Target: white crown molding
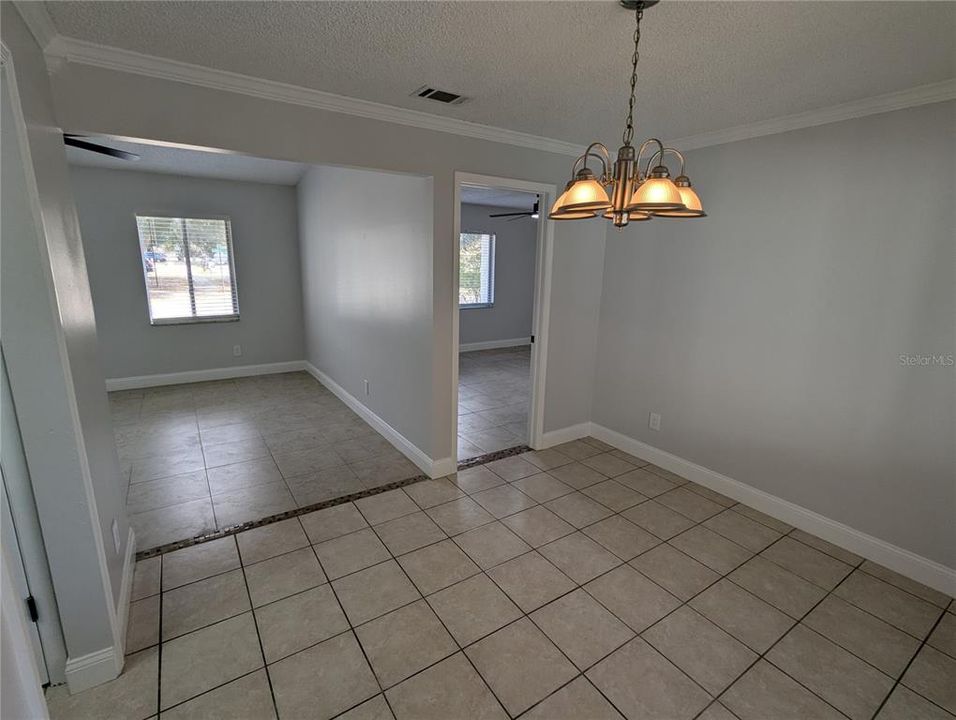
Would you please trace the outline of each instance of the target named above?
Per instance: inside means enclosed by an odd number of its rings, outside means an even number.
[[[20,1],[15,3],[44,49],[51,71],[64,62],[70,62],[173,81],[275,101],[522,147],[576,157],[585,151],[583,145],[349,97],[227,71],[191,64],[58,35],[41,3]],[[832,106],[714,131],[667,140],[668,145],[688,150],[734,142],[927,104],[956,99],[956,78]]]
[[[667,145],[684,150],[690,150],[734,142],[847,120],[928,104],[956,99],[956,79],[939,82],[823,108],[720,130],[668,140]]]
[[[59,37],[52,19],[46,9],[44,2],[17,0],[13,3],[36,40],[41,49],[45,51],[50,44],[55,38]]]
[[[169,80],[271,100],[430,130],[454,134],[564,155],[577,156],[583,152],[583,146],[563,141],[349,97],[288,84],[143,54],[57,35],[46,49],[46,56],[71,62]]]

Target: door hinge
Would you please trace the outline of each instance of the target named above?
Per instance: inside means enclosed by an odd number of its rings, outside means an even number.
[[[31,595],[26,598],[26,602],[29,615],[31,621],[35,623],[38,621],[39,617],[36,603],[34,597]]]
[[[530,342],[533,344],[535,341],[535,337],[536,336],[532,335],[530,337]]]

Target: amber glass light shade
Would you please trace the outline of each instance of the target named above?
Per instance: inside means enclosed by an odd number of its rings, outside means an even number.
[[[585,169],[579,172],[576,179],[568,182],[563,193],[559,196],[553,205],[549,214],[549,219],[558,220],[589,219],[596,216],[597,212],[612,206],[604,189],[589,170]]]
[[[561,211],[565,203],[568,191],[573,183],[573,181],[569,181],[566,185],[563,192],[558,196],[549,213],[549,218],[555,219],[555,215]]]
[[[678,188],[670,179],[667,169],[662,166],[657,166],[649,175],[647,179],[640,183],[636,188],[627,209],[629,210],[650,211],[681,210],[686,209]]]
[[[597,180],[593,178],[576,179],[559,201],[563,200],[560,208],[555,208],[551,212],[576,211],[589,211],[593,212],[603,210],[610,207],[611,203],[605,190]]]
[[[552,213],[548,215],[549,219],[558,221],[563,220],[569,220],[590,219],[597,216],[596,212],[590,211],[564,211],[566,212]]]
[[[706,217],[706,213],[702,210],[702,204],[700,199],[687,176],[681,175],[675,179],[675,183],[685,207],[683,210],[669,210],[657,211],[653,213],[656,216],[670,218],[689,218]]]

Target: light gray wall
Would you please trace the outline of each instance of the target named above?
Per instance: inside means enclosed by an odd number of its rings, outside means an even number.
[[[430,409],[426,401],[431,391],[432,300],[431,295],[432,264],[431,179],[423,177],[328,167],[316,167],[308,170],[298,186],[299,219],[305,318],[306,359],[420,448],[429,448],[431,431]],[[370,382],[370,395],[365,395],[364,380]]]
[[[73,659],[114,645],[113,616],[118,605],[128,533],[122,479],[114,443],[103,376],[97,355],[96,324],[62,142],[54,115],[48,75],[42,54],[13,5],[2,4],[2,40],[12,54],[27,133],[27,146],[19,145],[8,101],[3,109],[2,208],[2,340],[9,376],[69,655]],[[38,192],[41,226],[36,223],[29,202],[31,180],[23,167],[27,149]],[[118,551],[114,549],[110,527],[115,519],[121,542]],[[63,668],[52,668],[57,676]]]
[[[171,81],[67,62],[52,75],[57,109],[64,127],[89,131],[227,149],[260,157],[413,173],[433,177],[433,242],[430,288],[433,311],[430,345],[432,374],[431,391],[421,402],[430,404],[433,436],[425,449],[433,458],[449,458],[455,439],[451,418],[454,357],[452,340],[453,314],[457,312],[457,279],[454,273],[454,172],[460,171],[563,185],[573,157],[325,111]],[[545,429],[588,420],[590,390],[577,390],[579,377],[593,375],[593,346],[584,347],[576,335],[592,332],[579,321],[595,323],[600,294],[600,272],[596,276],[574,275],[570,285],[555,283],[552,313],[552,347],[564,349],[564,356],[548,363],[548,396],[545,411]],[[577,253],[584,253],[587,265],[603,253],[603,229],[596,224],[564,223],[555,229],[555,266],[570,275]],[[189,108],[189,112],[170,112],[170,108]],[[562,311],[573,313],[562,323]]]
[[[83,237],[98,325],[102,360],[107,378],[118,378],[244,365],[302,360],[302,305],[297,234],[296,189],[290,186],[188,177],[134,171],[72,166],[71,176]],[[150,326],[135,218],[137,212],[183,215],[225,215],[231,219],[240,314],[238,322]],[[242,356],[233,357],[233,345],[242,345]]]
[[[515,208],[508,208],[461,204],[461,232],[495,233],[495,268],[494,307],[461,309],[459,330],[460,344],[526,338],[531,335],[534,293],[537,221],[526,218],[509,221],[505,218],[489,218],[489,214],[515,212]]]
[[[593,220],[554,222],[554,249],[552,281],[553,289],[550,314],[546,386],[545,431],[564,429],[591,419],[593,384],[585,379],[594,377],[605,251],[606,231],[605,222]]]
[[[608,233],[593,416],[594,421],[946,565],[956,568],[956,427],[956,374],[953,367],[901,366],[900,354],[954,354],[956,243],[954,165],[956,154],[956,103],[937,104],[690,152],[687,168],[711,216],[705,220],[655,221]],[[648,430],[648,412],[662,413],[662,431]]]

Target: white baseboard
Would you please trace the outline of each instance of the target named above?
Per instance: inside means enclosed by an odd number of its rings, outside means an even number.
[[[182,384],[260,375],[300,371],[305,370],[305,361],[298,360],[285,362],[225,367],[183,372],[106,379],[106,391],[126,390],[168,385]]]
[[[587,422],[551,431],[545,432],[542,437],[541,447],[535,449],[544,449],[585,437],[591,435],[591,422]]]
[[[305,369],[309,373],[384,437],[397,449],[431,478],[441,477],[454,471],[454,462],[449,458],[434,460],[337,383],[329,376],[307,361],[304,362]]]
[[[72,695],[112,680],[119,676],[123,666],[123,657],[117,654],[114,647],[109,647],[75,658],[68,658],[66,664],[65,671],[68,688]]]
[[[523,337],[521,338],[465,343],[459,345],[459,353],[483,350],[525,346],[531,344],[531,337]]]
[[[695,482],[879,564],[951,596],[956,595],[956,570],[872,536],[783,499],[760,490],[685,459],[591,422],[590,434],[600,440]]]
[[[122,671],[125,660],[126,634],[128,624],[130,600],[135,566],[135,533],[131,526],[129,530],[118,603],[114,613],[113,646],[76,658],[68,658],[65,667],[66,679],[71,695],[115,679]]]
[[[450,457],[446,457],[438,460],[434,460],[432,464],[432,472],[429,476],[434,478],[438,477],[442,477],[453,474],[457,472],[457,465],[456,460]]]
[[[132,525],[129,529],[118,603],[115,614],[114,643],[116,651],[121,657],[125,657],[126,643],[126,636],[128,624],[130,600],[135,569],[135,551],[136,539]]]

